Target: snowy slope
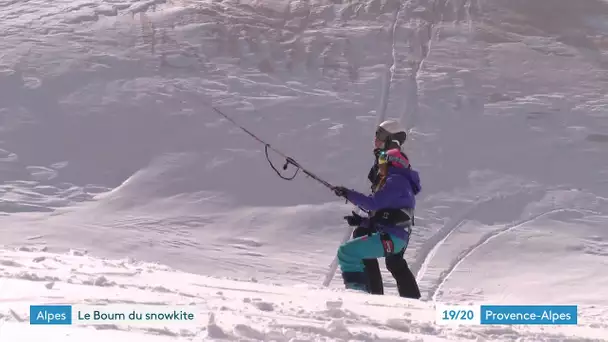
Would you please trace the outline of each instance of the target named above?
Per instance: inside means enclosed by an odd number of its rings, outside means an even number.
[[[424,301],[575,304],[584,306],[585,326],[606,333],[608,223],[608,157],[606,44],[608,5],[603,1],[495,0],[326,2],[322,1],[53,1],[13,1],[0,3],[0,242],[6,252],[0,271],[10,279],[16,270],[10,261],[31,256],[11,253],[16,248],[45,249],[59,258],[70,249],[84,250],[99,258],[142,260],[205,276],[292,286],[320,286],[345,228],[342,216],[353,210],[319,184],[300,175],[290,182],[278,178],[265,159],[263,146],[208,108],[209,102],[329,182],[368,191],[366,175],[371,162],[372,132],[379,116],[399,118],[411,129],[407,150],[423,180],[414,235],[406,255],[421,284]],[[399,307],[394,296],[377,299],[352,299],[378,301]],[[517,339],[510,331],[498,331],[491,338]],[[388,295],[395,295],[393,281],[384,273]],[[331,285],[333,292],[343,287],[338,275]],[[284,160],[272,153],[271,158],[280,169]],[[2,320],[12,321],[5,305]],[[230,283],[236,289],[251,285]],[[219,282],[202,277],[199,282]]]
[[[234,281],[178,272],[160,265],[122,260],[101,260],[78,254],[59,255],[43,252],[23,251],[3,252],[1,256],[2,264],[8,268],[2,287],[3,297],[10,294],[10,299],[2,298],[0,337],[3,341],[33,341],[43,339],[47,341],[106,341],[178,341],[182,340],[207,341],[236,340],[245,341],[435,341],[475,340],[562,341],[574,335],[589,340],[598,340],[607,336],[597,325],[590,327],[591,317],[579,316],[579,326],[545,329],[537,327],[464,326],[459,328],[436,325],[433,305],[424,302],[395,299],[391,296],[371,296],[352,292],[334,291],[311,286],[276,286],[251,282]],[[181,305],[194,306],[193,312],[200,314],[193,324],[181,323],[144,322],[130,325],[121,323],[113,324],[74,326],[28,326],[29,306],[31,302],[98,305],[157,305],[177,308]]]

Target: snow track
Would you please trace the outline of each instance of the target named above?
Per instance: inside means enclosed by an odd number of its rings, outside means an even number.
[[[390,90],[394,75],[397,62],[396,49],[396,33],[399,16],[404,5],[400,2],[398,7],[393,13],[391,25],[388,31],[390,36],[388,38],[391,42],[391,50],[389,54],[391,61],[386,63],[386,68],[384,72],[382,88],[380,98],[380,103],[377,115],[379,119],[378,122],[383,122],[386,118],[386,112],[391,92]]]
[[[417,251],[417,255],[415,260],[411,265],[412,272],[416,274],[419,282],[426,277],[428,268],[437,252],[456,230],[468,220],[473,218],[476,213],[485,205],[496,202],[515,196],[520,196],[528,193],[522,190],[507,194],[500,194],[489,196],[485,198],[474,201],[469,205],[467,209],[461,211],[460,215],[450,218],[446,224],[440,229],[427,239]],[[545,193],[549,190],[545,189],[536,189],[528,195],[532,196]],[[432,282],[431,289],[435,289],[442,280],[438,279]],[[435,291],[431,290],[430,298],[434,296]],[[500,207],[500,203],[496,206]]]
[[[524,225],[539,219],[556,213],[567,212],[571,212],[597,214],[597,212],[586,210],[570,208],[559,208],[537,214],[529,218],[513,223],[489,233],[482,237],[479,241],[463,251],[459,256],[453,259],[453,263],[443,272],[441,274],[434,288],[428,289],[430,294],[428,300],[437,301],[442,286],[446,283],[448,279],[461,264],[471,255],[494,239],[504,234],[511,232]]]
[[[412,272],[417,274],[417,279],[419,280],[424,277],[429,264],[432,260],[436,252],[449,237],[468,217],[478,209],[481,203],[493,200],[493,197],[484,201],[475,202],[470,206],[468,210],[463,211],[460,216],[451,218],[440,230],[425,241],[425,242],[418,252],[416,260],[411,265]]]
[[[443,265],[446,261],[442,259],[441,262],[435,260],[436,256],[442,251],[445,244],[454,236],[462,234],[459,229],[469,221],[473,222],[477,221],[478,216],[482,216],[488,211],[504,211],[514,203],[534,203],[539,199],[547,199],[550,193],[565,191],[562,187],[543,188],[543,187],[534,186],[509,193],[493,195],[473,202],[457,216],[453,217],[436,232],[428,238],[424,242],[416,251],[416,258],[410,266],[416,277],[426,300],[437,301],[440,293],[440,289],[463,261],[474,253],[480,248],[495,238],[535,220],[554,214],[564,212],[575,212],[599,215],[601,213],[574,204],[565,199],[563,203],[553,203],[553,208],[543,210],[539,213],[532,213],[516,221],[506,222],[502,225],[497,222],[472,234],[471,239],[477,239],[473,242],[466,240],[466,245],[457,247],[451,246],[453,250],[448,253],[448,265]],[[513,212],[513,215],[525,215],[521,213]],[[430,268],[439,268],[430,272]],[[492,228],[495,224],[498,228]],[[546,202],[542,201],[538,205]]]
[[[452,218],[437,232],[427,239],[417,252],[417,256],[415,260],[411,265],[412,272],[416,274],[416,277],[419,283],[426,277],[427,271],[433,260],[437,252],[456,230],[469,219],[485,204],[497,201],[505,197],[505,195],[497,195],[473,202],[467,209],[462,211],[460,215]],[[437,290],[444,281],[442,275],[437,279],[432,280],[430,288],[425,288],[421,289],[423,292],[428,291],[429,294],[427,299],[435,300]]]

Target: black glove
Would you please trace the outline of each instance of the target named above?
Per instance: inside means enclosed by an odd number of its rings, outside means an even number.
[[[354,212],[355,211],[352,211],[352,215],[346,216],[344,218],[347,222],[349,226],[357,226],[361,225],[362,221],[363,221],[363,217],[362,217]]]
[[[336,195],[340,197],[345,197],[346,199],[346,195],[348,190],[346,187],[341,186],[337,186],[332,189]]]

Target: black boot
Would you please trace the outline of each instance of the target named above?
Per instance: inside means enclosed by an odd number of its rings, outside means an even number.
[[[346,289],[350,289],[357,290],[369,293],[369,283],[365,272],[343,272],[342,275]]]
[[[371,294],[382,295],[384,294],[383,287],[383,282],[379,266],[378,259],[365,259],[363,261],[369,284],[369,291]],[[357,238],[363,236],[370,235],[374,232],[368,228],[361,227],[357,227],[353,232],[353,238]]]
[[[387,268],[391,273],[395,279],[397,284],[399,295],[402,297],[416,299],[420,299],[421,295],[415,276],[410,270],[406,261],[403,257],[404,251],[400,253],[388,256],[385,259]]]
[[[365,269],[369,283],[369,290],[371,294],[382,295],[384,294],[383,287],[383,282],[379,266],[378,259],[365,259],[363,261]]]

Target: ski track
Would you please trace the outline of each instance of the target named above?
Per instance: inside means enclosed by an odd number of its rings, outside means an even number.
[[[557,208],[537,214],[536,214],[531,217],[524,219],[506,226],[498,230],[488,233],[477,242],[461,253],[459,256],[452,260],[453,262],[448,269],[441,273],[435,287],[430,290],[429,300],[437,301],[437,296],[441,288],[458,267],[462,263],[479,249],[484,246],[492,240],[504,234],[512,231],[528,223],[532,222],[545,216],[563,212],[585,212],[594,214],[598,213],[589,210],[570,208]],[[443,243],[453,231],[450,232],[442,241]]]
[[[386,65],[382,89],[378,114],[378,123],[384,121],[386,117],[386,112],[390,96],[390,89],[391,85],[394,75],[394,70],[396,62],[396,43],[395,34],[397,27],[398,18],[402,8],[403,4],[400,3],[398,8],[395,11],[393,15],[391,26],[389,30],[389,40],[392,41],[390,54],[392,61]]]
[[[413,272],[417,274],[417,280],[420,281],[425,275],[429,265],[437,251],[447,239],[478,207],[483,202],[479,201],[473,204],[469,209],[465,211],[459,216],[453,219],[423,244],[421,248],[422,251],[418,255],[411,267]]]
[[[473,214],[478,210],[480,206],[507,197],[522,194],[519,192],[511,194],[501,194],[488,197],[473,202],[467,210],[463,211],[461,215],[453,218],[422,245],[421,250],[412,266],[412,271],[417,274],[418,282],[422,279],[426,273],[426,271],[434,256],[441,247],[450,236],[454,232]],[[550,191],[547,189],[537,190],[540,191]]]
[[[454,217],[440,229],[422,244],[415,260],[410,267],[412,271],[416,276],[417,281],[421,282],[425,276],[429,267],[433,261],[434,257],[440,249],[453,233],[474,214],[479,210],[481,206],[493,202],[503,200],[510,197],[526,194],[526,189],[519,191],[506,194],[498,194],[474,201],[470,206],[459,215]],[[512,230],[512,225],[520,225],[529,221],[560,210],[574,210],[576,209],[559,208],[537,214],[531,218],[522,219],[521,221],[511,222],[507,227],[490,233],[478,243],[464,250],[463,253],[468,255],[462,257],[467,257],[480,247],[479,244],[485,244],[495,234],[502,234],[504,230],[508,231]],[[445,283],[445,278],[449,276],[457,265],[452,265],[449,270],[442,272],[439,278],[433,282],[435,285],[429,290],[430,295],[427,300],[435,300],[438,289]],[[546,193],[561,189],[561,187],[556,187],[533,189],[526,195],[532,196],[539,193]],[[452,261],[456,264],[460,264],[460,257]],[[580,213],[586,210],[579,209]]]
[[[437,13],[437,4],[439,0],[435,0],[430,3],[432,16],[435,20],[429,22],[425,22],[423,25],[429,33],[421,43],[420,41],[420,48],[421,54],[420,59],[417,64],[412,67],[413,71],[411,77],[413,81],[411,84],[413,88],[405,99],[413,99],[411,105],[406,102],[402,110],[402,117],[405,118],[408,114],[409,109],[409,132],[410,134],[417,121],[419,105],[419,97],[418,95],[420,79],[419,81],[420,71],[423,69],[425,62],[430,55],[432,50],[433,41],[439,38],[440,29],[435,27],[444,21],[444,17],[443,12]],[[421,28],[419,26],[415,32],[418,41],[420,37]],[[448,0],[444,0],[444,5],[446,4]],[[433,30],[435,30],[435,34],[433,34]],[[439,18],[438,21],[434,18]]]

